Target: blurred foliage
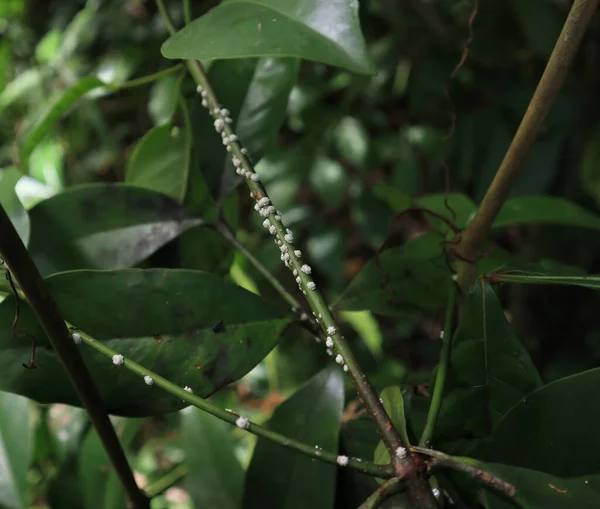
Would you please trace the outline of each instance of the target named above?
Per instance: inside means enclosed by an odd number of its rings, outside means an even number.
[[[353,11],[357,1],[311,0],[309,12],[321,13],[279,26],[244,5],[251,21],[281,53],[258,53],[248,45],[249,27],[231,28],[242,7],[230,1],[204,17],[217,1],[191,1],[195,44],[182,44],[185,31],[164,46],[164,53],[201,50],[219,99],[234,115],[236,131],[255,160],[261,179],[302,249],[328,302],[334,303],[349,343],[378,391],[390,386],[404,398],[403,423],[411,437],[422,430],[436,366],[451,271],[446,255],[447,220],[461,229],[467,224],[499,165],[531,97],[570,6],[567,0],[480,1],[467,59],[450,83],[449,77],[462,56],[473,9],[472,0],[363,0],[360,4],[360,34]],[[247,319],[236,307],[248,302],[277,318],[290,310],[257,269],[209,226],[223,218],[251,253],[292,293],[297,291],[229,160],[186,70],[161,55],[161,45],[170,37],[152,0],[1,0],[0,5],[0,200],[44,275],[80,269],[194,269],[222,279],[214,291],[238,284],[261,295],[235,298],[223,290],[223,301],[204,312],[204,332],[219,344],[209,325],[225,317]],[[453,368],[435,445],[451,453],[476,456],[524,488],[519,501],[525,508],[566,507],[539,486],[563,486],[574,494],[569,507],[582,507],[598,496],[599,466],[590,441],[598,407],[588,399],[598,390],[596,367],[600,361],[599,297],[593,287],[505,284],[476,294],[458,333]],[[570,276],[600,273],[600,105],[598,101],[600,28],[597,17],[504,209],[498,217],[479,273],[514,267],[570,285]],[[278,476],[268,494],[269,461],[283,469],[301,469],[319,507],[357,507],[378,484],[351,471],[314,463],[187,410],[138,420],[115,420],[141,484],[156,490],[152,508],[252,507],[252,499],[299,489]],[[0,475],[0,507],[123,508],[121,494],[83,412],[73,407],[33,403],[11,394],[0,394],[0,406],[10,405],[13,421],[0,411],[0,454],[11,476]],[[256,367],[224,365],[236,375],[219,379],[213,401],[249,416],[302,439],[326,435],[329,450],[372,459],[379,439],[357,407],[357,399],[346,377],[345,400],[336,386],[332,411],[304,431],[289,415],[308,408],[324,378],[333,378],[324,349],[299,325],[278,325],[252,359],[261,359],[278,339],[280,344]],[[102,313],[126,312],[131,302],[117,290],[97,289],[74,313],[98,327],[132,322],[130,338],[151,337],[160,314],[135,329],[161,306],[162,286],[132,315],[114,322]],[[507,507],[506,502],[463,479],[439,476],[440,486],[465,499],[443,507]],[[21,344],[3,357],[5,388],[43,400],[38,392],[44,381],[26,385],[21,366],[29,351]],[[325,8],[340,7],[351,30],[335,49]],[[6,297],[0,306],[0,337],[10,340],[14,300]],[[177,28],[184,26],[184,7],[176,0],[165,2]],[[303,53],[295,43],[302,30],[311,30],[313,45]],[[76,307],[83,294],[64,292],[64,308]],[[189,304],[208,306],[212,294],[205,288]],[[220,46],[216,61],[204,39],[211,36]],[[30,414],[32,438],[16,428]],[[559,449],[553,463],[542,447],[550,442]],[[76,277],[81,282],[93,272],[54,276],[54,281]],[[117,410],[127,415],[128,394],[123,391]],[[244,495],[243,468],[255,483]],[[401,495],[386,507],[406,507]],[[39,330],[26,308],[28,328]],[[126,342],[111,330],[103,338]],[[158,79],[130,81],[158,73]],[[237,337],[226,325],[225,338]],[[413,207],[431,209],[436,218]]]

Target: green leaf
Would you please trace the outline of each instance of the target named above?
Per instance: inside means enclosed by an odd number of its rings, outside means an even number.
[[[22,175],[15,167],[0,169],[0,205],[3,207],[24,244],[28,244],[30,229],[30,224],[29,217],[25,209],[21,203],[15,191],[15,187]]]
[[[307,457],[263,438],[259,438],[246,477],[243,508],[268,507],[287,509],[300,508],[330,509],[334,503],[336,483],[336,467]],[[275,410],[267,427],[294,439],[317,446],[327,451],[337,451],[344,397],[344,385],[341,369],[331,366],[318,374]]]
[[[465,228],[475,212],[477,207],[473,201],[466,195],[459,193],[450,193],[446,196],[445,194],[435,194],[423,196],[417,200],[417,205],[434,211],[451,221],[459,228]],[[425,214],[426,218],[435,223],[436,219],[429,214]],[[447,229],[446,225],[440,222],[443,227]]]
[[[410,445],[410,442],[407,431],[406,418],[404,406],[404,399],[400,387],[395,386],[385,388],[381,393],[380,397],[383,401],[383,405],[393,424],[399,433],[404,443]],[[380,440],[374,454],[374,462],[380,464],[389,464],[391,459],[383,441]]]
[[[97,76],[87,76],[65,90],[58,98],[45,112],[28,131],[24,139],[21,144],[20,154],[22,169],[28,169],[28,160],[33,150],[44,138],[51,130],[61,117],[80,99],[87,93],[96,88],[107,86]]]
[[[61,273],[47,278],[47,283],[65,319],[122,354],[182,387],[189,385],[198,396],[205,397],[244,375],[257,365],[276,344],[282,332],[290,322],[261,298],[212,275],[196,271],[154,269],[150,270],[127,269],[114,271],[95,271],[83,270]],[[0,306],[0,343],[3,349],[0,359],[0,389],[25,395],[42,403],[61,402],[80,407],[80,402],[29,306],[22,302],[18,331],[35,335],[38,344],[37,360],[43,367],[36,370],[24,370],[21,364],[30,356],[30,340],[11,337],[11,326],[14,316],[14,300],[8,297]],[[121,367],[113,365],[108,358],[82,344],[81,351],[109,412],[116,415],[143,416],[179,410],[185,404],[165,392],[145,384],[142,378]],[[225,330],[213,330],[214,325],[222,320]]]
[[[553,224],[595,229],[600,231],[600,217],[569,201],[560,198],[549,196],[523,196],[509,199],[501,209],[493,225],[495,229],[509,226],[534,223],[539,224]]]
[[[101,441],[95,429],[91,428],[83,442],[79,458],[79,470],[80,488],[86,509],[121,509],[127,506],[124,492]],[[122,447],[127,450],[143,423],[143,419],[119,419],[114,422]]]
[[[39,270],[44,275],[67,270],[88,268],[109,269],[129,267],[146,258],[162,246],[190,228],[202,222],[199,218],[194,218],[182,207],[166,195],[122,184],[96,184],[72,188],[38,204],[30,212],[31,230],[30,251]]]
[[[244,472],[239,462],[235,456],[230,425],[205,412],[191,406],[181,411],[181,432],[183,448],[186,452],[187,474],[185,480],[185,486],[196,508],[209,507],[228,509],[237,509],[240,505],[242,493]]]
[[[524,2],[519,1],[512,3],[522,31],[535,51],[545,58],[549,57],[560,33],[563,23],[563,16],[557,6],[548,0],[528,0]]]
[[[484,470],[492,472],[503,480],[512,484],[517,488],[515,499],[523,509],[563,509],[567,508],[588,509],[597,509],[600,498],[600,477],[561,478],[542,472],[501,464],[489,463],[480,465]],[[514,509],[513,505],[495,491],[485,489],[484,494],[485,508],[490,509]]]
[[[394,316],[404,313],[407,308],[441,309],[444,305],[451,280],[451,275],[443,251],[443,239],[438,235],[429,233],[409,241],[401,247],[384,250],[377,259],[369,261],[352,281],[343,294],[337,305],[340,309],[353,310],[362,310],[367,309],[377,314]]]
[[[25,398],[17,395],[0,392],[0,506],[7,509],[18,509],[27,507],[28,498],[27,493],[28,489],[27,476],[32,453],[32,435],[30,427],[30,412],[31,402]]]
[[[170,122],[176,110],[177,104],[180,79],[179,75],[168,75],[158,80],[152,87],[150,93],[150,98],[148,102],[148,112],[155,125],[161,125]]]
[[[182,234],[178,240],[179,254],[180,263],[182,268],[199,270],[212,273],[223,277],[228,274],[234,260],[235,250],[228,241],[223,238],[220,234],[213,229],[206,227],[198,226]]]
[[[378,322],[370,311],[346,311],[342,313],[344,320],[348,322],[359,335],[367,347],[375,358],[381,358],[382,352],[383,335]]]
[[[471,290],[461,322],[454,336],[451,363],[454,389],[443,402],[440,420],[441,434],[458,420],[459,426],[479,437],[487,436],[498,424],[501,418],[522,398],[540,386],[542,382],[525,348],[517,338],[505,318],[503,310],[493,290],[489,284],[478,281]]]
[[[522,398],[502,420],[481,449],[478,455],[484,460],[513,465],[549,473],[556,476],[569,477],[600,474],[600,465],[597,452],[600,448],[600,436],[597,431],[597,424],[600,420],[600,406],[593,403],[593,397],[600,383],[600,368],[557,380]]]
[[[376,68],[367,53],[358,18],[358,3],[345,0],[257,0],[252,2],[243,0],[232,0],[221,4],[193,22],[168,39],[163,45],[161,51],[166,58],[207,60],[232,59],[251,57],[294,57],[346,68],[357,73],[374,74]]]
[[[187,130],[167,124],[155,127],[149,130],[137,144],[127,164],[125,183],[132,185],[145,188],[168,195],[180,202],[184,200],[189,169],[190,142]]]

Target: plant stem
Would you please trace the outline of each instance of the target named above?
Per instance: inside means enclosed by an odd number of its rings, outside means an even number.
[[[163,0],[156,0],[156,4],[159,10],[161,17],[167,28],[170,34],[175,34],[176,30],[172,22],[164,4]]]
[[[241,252],[262,275],[293,309],[301,309],[301,303],[290,293],[286,289],[270,271],[242,244],[228,226],[220,221],[217,226],[217,231],[234,247]]]
[[[180,463],[159,479],[145,487],[145,491],[148,497],[151,499],[163,493],[183,478],[187,474],[188,470],[186,463]]]
[[[183,4],[184,20],[186,25],[190,24],[191,20],[191,9],[190,0],[183,0]]]
[[[104,404],[91,376],[86,367],[59,312],[58,308],[39,272],[2,206],[0,206],[0,253],[17,282],[44,330],[56,354],[63,365],[98,434],[132,506],[137,509],[149,509],[149,500],[138,487],[114,429],[108,417]]]
[[[168,380],[129,359],[124,357],[123,366],[133,372],[143,377],[148,376],[152,377],[152,384],[168,392],[174,396],[230,424],[237,426],[236,422],[241,416],[231,411],[224,410],[174,384]],[[317,449],[312,445],[306,444],[292,439],[248,421],[248,426],[243,428],[256,435],[267,439],[288,448],[298,451],[311,457],[328,463],[337,465],[338,455]],[[380,465],[353,458],[349,458],[347,466],[369,475],[382,478],[388,478],[394,475],[392,465]],[[96,340],[83,331],[78,331],[83,342],[109,358],[120,353],[112,349],[100,341]]]
[[[485,241],[493,222],[508,196],[511,187],[532,149],[535,141],[566,77],[569,68],[576,54],[587,27],[597,6],[599,0],[575,0],[573,4],[542,76],[525,114],[506,154],[474,217],[459,238],[455,248],[457,259],[456,266],[459,284],[465,294],[476,279],[476,261],[480,256]]]
[[[133,79],[113,86],[113,91],[118,91],[122,89],[132,88],[140,86],[151,83],[161,78],[177,72],[183,70],[184,68],[182,64],[178,64],[168,68],[149,75],[143,76],[139,78]]]
[[[437,469],[449,469],[465,473],[470,476],[510,497],[514,496],[516,492],[516,487],[493,474],[481,468],[480,463],[469,458],[464,458],[454,457],[439,451],[420,447],[411,447],[412,451],[433,458],[427,462],[430,471],[434,471]]]
[[[454,333],[454,320],[457,290],[455,285],[452,284],[450,292],[446,311],[439,365],[436,375],[435,384],[427,417],[425,426],[419,442],[420,446],[425,447],[431,442],[441,407],[443,399],[445,383],[450,362],[452,338]]]
[[[397,478],[394,478],[389,480],[382,485],[360,505],[358,509],[374,509],[380,506],[387,499],[403,490],[404,487]]]
[[[333,344],[337,353],[336,361],[344,365],[344,370],[349,372],[351,380],[367,411],[371,416],[391,458],[397,477],[408,479],[409,498],[421,509],[432,509],[438,507],[437,503],[427,480],[418,473],[418,467],[413,457],[409,454],[404,454],[406,447],[385,410],[377,394],[357,362],[327,304],[310,276],[312,269],[301,260],[301,252],[294,246],[292,233],[282,222],[280,212],[270,205],[271,201],[258,175],[246,150],[241,145],[232,128],[232,121],[227,110],[220,104],[201,63],[190,59],[187,63],[189,70],[197,85],[197,90],[215,123],[215,128],[221,135],[239,175],[244,176],[252,195],[256,201],[257,210],[265,220],[263,224],[274,236],[274,240],[281,250],[284,263],[293,273],[296,280],[324,334]],[[161,10],[167,26],[172,25],[163,6]],[[268,205],[259,205],[264,199]],[[161,0],[157,0],[160,9]]]

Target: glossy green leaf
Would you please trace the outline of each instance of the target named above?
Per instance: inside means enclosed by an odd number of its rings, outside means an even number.
[[[207,396],[244,375],[258,364],[275,345],[284,328],[291,322],[259,297],[209,274],[186,270],[158,270],[125,269],[114,271],[76,271],[61,273],[47,278],[47,283],[65,319],[129,358],[181,386],[190,386],[196,395]],[[60,402],[80,406],[70,382],[28,306],[22,302],[18,331],[24,331],[35,336],[38,344],[37,359],[42,368],[34,370],[24,370],[21,364],[29,358],[30,340],[11,337],[11,326],[14,316],[14,299],[8,298],[0,306],[0,344],[3,350],[0,359],[0,389],[25,395],[43,403]],[[81,352],[110,413],[118,415],[141,416],[170,412],[180,408],[185,404],[165,392],[145,384],[142,378],[121,367],[113,365],[108,358],[81,344]],[[212,330],[222,320],[225,330]]]
[[[182,207],[166,195],[140,188],[121,184],[96,184],[72,188],[38,204],[30,212],[31,230],[30,251],[39,270],[44,275],[67,270],[88,268],[109,269],[129,267],[148,257],[159,248],[185,231],[201,222],[199,218],[194,218]]]
[[[21,165],[25,170],[28,166],[28,160],[33,150],[44,138],[50,131],[62,116],[78,101],[87,93],[94,89],[105,86],[105,83],[95,76],[87,76],[65,90],[58,98],[45,112],[29,130],[26,134],[20,148]]]
[[[460,422],[460,426],[477,437],[487,436],[498,424],[501,418],[522,398],[540,386],[542,382],[525,348],[517,338],[506,320],[503,310],[497,297],[489,284],[478,281],[472,288],[461,322],[454,336],[451,363],[453,385],[448,396],[443,402],[440,420],[441,433],[453,423],[455,416]]]
[[[0,392],[0,506],[7,509],[19,509],[28,507],[28,499],[27,495],[28,487],[27,476],[32,453],[32,435],[30,427],[30,416],[31,402],[25,398],[14,394]]]
[[[347,321],[358,334],[374,357],[381,357],[382,353],[383,334],[376,319],[370,311],[346,311],[341,313],[345,321]]]
[[[342,309],[353,310],[367,309],[377,314],[394,316],[405,312],[407,308],[439,309],[443,307],[451,281],[451,274],[443,252],[444,242],[440,236],[430,233],[409,241],[401,247],[388,249],[380,254],[379,259],[370,260],[352,281],[342,296],[337,306]]]
[[[408,436],[403,394],[399,386],[386,387],[381,393],[380,397],[383,401],[384,407],[396,429],[400,435],[405,444],[411,444]],[[375,463],[384,464],[389,464],[390,460],[390,456],[382,440],[380,440],[374,454],[374,459]]]
[[[181,81],[179,75],[169,75],[160,79],[152,86],[148,103],[148,112],[155,125],[161,125],[170,122],[176,110],[179,93],[179,84]]]
[[[28,244],[30,229],[30,223],[28,214],[20,201],[15,191],[15,187],[22,175],[15,167],[0,169],[0,204],[6,212],[24,244]]]
[[[485,470],[493,473],[505,481],[514,485],[517,490],[514,498],[523,509],[563,509],[567,508],[588,509],[597,509],[600,499],[600,476],[589,476],[574,478],[561,478],[543,472],[495,463],[481,464]],[[486,509],[512,509],[515,507],[506,498],[492,490],[484,490],[484,501]]]
[[[478,454],[483,460],[513,465],[543,472],[562,477],[570,477],[600,474],[600,463],[597,452],[600,448],[600,436],[597,432],[597,424],[600,420],[600,406],[594,403],[594,396],[600,383],[600,369],[595,369],[563,378],[549,384],[522,398],[500,422]]]
[[[246,477],[243,508],[269,507],[287,509],[299,508],[329,509],[333,507],[336,483],[336,467],[310,458],[259,437]],[[344,397],[344,386],[342,373],[339,367],[331,366],[318,374],[275,410],[268,424],[269,428],[297,440],[317,446],[328,451],[337,451]]]
[[[564,199],[550,196],[523,196],[509,199],[501,209],[493,225],[495,229],[509,226],[527,224],[553,224],[586,228],[600,230],[600,217],[590,212],[578,205]]]
[[[190,142],[187,130],[167,124],[155,127],[146,133],[136,146],[127,164],[125,182],[131,185],[145,188],[168,195],[180,202],[184,200],[189,169]]]
[[[162,53],[166,58],[207,60],[232,59],[251,57],[294,57],[346,68],[357,73],[372,74],[376,71],[367,53],[358,18],[358,3],[345,0],[258,0],[253,2],[242,0],[231,0],[214,8],[168,39],[162,46]]]
[[[127,506],[125,494],[101,441],[94,428],[91,428],[82,444],[79,460],[79,477],[81,490],[86,509],[121,509]],[[115,427],[123,449],[127,451],[140,428],[143,421],[142,419],[119,419],[112,422]]]
[[[227,509],[237,509],[240,505],[242,493],[244,472],[234,453],[234,446],[231,435],[232,427],[228,424],[205,412],[191,406],[181,411],[181,426],[182,446],[186,453],[187,474],[185,478],[185,487],[196,508],[208,507]]]

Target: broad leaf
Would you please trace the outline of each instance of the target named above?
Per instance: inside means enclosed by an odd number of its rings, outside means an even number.
[[[248,509],[258,507],[275,507],[285,509],[302,508],[329,509],[333,507],[336,483],[336,467],[317,461],[259,437],[246,477],[243,507]],[[344,397],[344,387],[342,371],[338,367],[333,366],[320,372],[290,398],[277,408],[268,424],[269,428],[287,436],[329,451],[337,451]]]
[[[127,164],[125,183],[132,185],[142,187],[168,195],[181,203],[184,199],[188,177],[190,152],[189,130],[185,128],[183,129],[168,124],[151,128],[137,144]]]
[[[207,60],[232,59],[251,57],[295,57],[345,68],[358,73],[374,74],[375,68],[367,53],[358,18],[358,3],[345,0],[257,0],[253,2],[242,0],[230,0],[217,6],[168,39],[162,46],[162,53],[166,58]]]
[[[22,175],[15,167],[0,169],[0,205],[3,207],[24,244],[27,245],[29,239],[30,227],[29,217],[25,209],[19,199],[15,191],[15,187]]]
[[[159,248],[193,226],[202,223],[200,219],[194,218],[182,207],[165,195],[152,191],[121,184],[97,184],[73,188],[40,203],[30,210],[31,230],[30,251],[38,268],[43,275],[74,269],[112,269],[129,267],[145,259]]]
[[[576,478],[561,478],[542,472],[501,464],[489,463],[481,464],[482,468],[493,473],[505,481],[514,485],[517,490],[514,498],[523,509],[563,509],[567,508],[588,509],[596,509],[600,500],[600,476],[588,476]],[[490,509],[514,509],[514,505],[496,491],[485,490],[484,496],[485,508]]]
[[[181,411],[181,423],[182,445],[186,453],[187,474],[185,480],[185,486],[196,508],[209,507],[228,509],[237,509],[240,505],[242,493],[244,472],[234,453],[233,442],[231,436],[232,427],[228,424],[205,412],[191,406]]]
[[[477,207],[473,201],[466,195],[458,193],[449,193],[447,196],[443,194],[435,194],[423,196],[416,201],[418,205],[433,211],[441,215],[454,223],[459,228],[465,228],[475,212]],[[436,219],[431,215],[425,214],[426,218],[435,223],[436,221],[447,228],[443,223]]]
[[[452,375],[451,390],[443,402],[439,428],[442,434],[454,425],[457,418],[465,431],[469,431],[477,437],[487,436],[498,424],[501,418],[522,398],[540,386],[542,382],[525,348],[516,337],[505,317],[501,306],[493,290],[489,284],[478,281],[470,292],[466,308],[462,315],[461,322],[454,336],[451,360]]]
[[[593,401],[600,383],[600,368],[557,380],[520,399],[518,403],[502,420],[481,449],[478,455],[487,461],[509,464],[564,477],[572,477],[588,475],[600,475],[600,462],[597,452],[600,448],[600,437],[597,431],[597,424],[600,420],[600,406]]]
[[[120,509],[127,506],[125,494],[102,443],[94,428],[91,428],[82,444],[78,465],[79,473],[80,488],[86,509]],[[123,449],[127,450],[143,423],[142,419],[119,419],[113,421]]]
[[[348,286],[337,305],[340,309],[355,310],[368,309],[377,314],[396,316],[405,312],[407,308],[439,309],[445,304],[451,279],[451,273],[443,250],[445,241],[437,234],[426,234],[408,242],[401,247],[388,249],[382,252],[378,259],[370,260]]]
[[[51,130],[61,117],[81,98],[90,91],[107,85],[95,76],[88,76],[83,78],[63,92],[57,99],[45,112],[42,116],[27,132],[21,146],[20,155],[22,168],[27,170],[28,164],[28,160],[33,150],[44,138]]]
[[[494,229],[517,225],[534,223],[539,224],[553,224],[586,228],[600,230],[600,217],[590,212],[576,204],[558,197],[548,196],[524,196],[509,199],[503,206],[493,224]]]
[[[30,414],[31,402],[21,396],[0,392],[0,506],[7,509],[17,509],[28,507],[28,499],[27,494],[28,486],[27,477],[32,451],[32,435],[30,427]]]
[[[239,378],[255,367],[276,344],[282,331],[290,322],[259,297],[207,273],[185,270],[152,270],[127,269],[115,271],[76,271],[57,274],[48,278],[47,283],[65,319],[122,354],[182,387],[190,386],[197,395],[204,397]],[[43,367],[33,370],[24,370],[21,364],[29,359],[30,341],[26,338],[14,338],[11,334],[11,325],[14,318],[14,300],[8,297],[0,306],[0,389],[25,395],[42,403],[59,402],[80,406],[77,396],[29,307],[22,302],[18,331],[34,335],[38,344],[37,361]],[[144,416],[174,411],[185,404],[158,388],[146,385],[143,379],[82,344],[81,352],[110,413],[129,416]],[[225,328],[213,328],[220,321]]]

